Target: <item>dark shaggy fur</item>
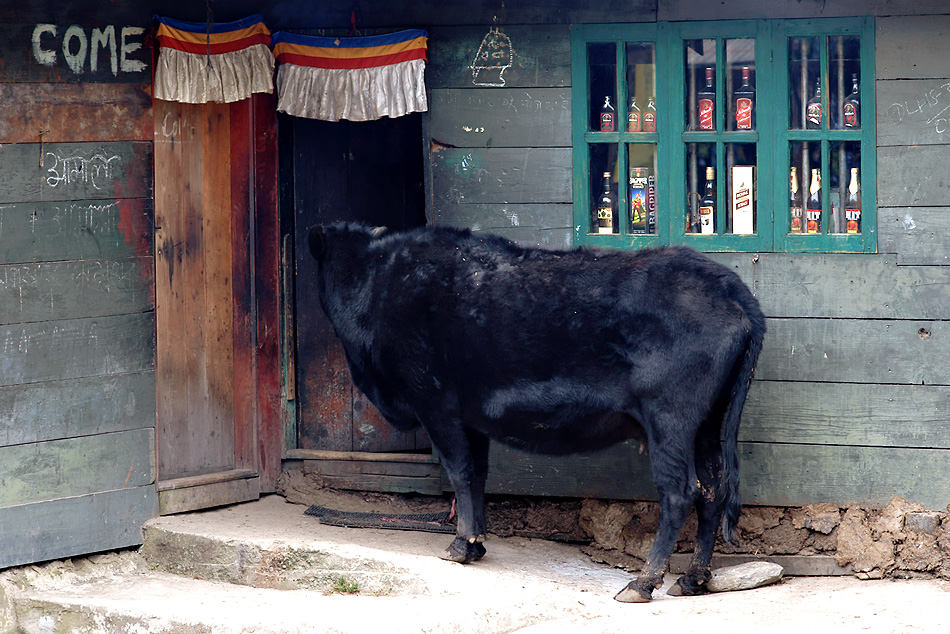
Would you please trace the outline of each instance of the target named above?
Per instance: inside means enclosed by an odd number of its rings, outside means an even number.
[[[765,332],[765,320],[756,300],[735,273],[688,248],[664,248],[634,252],[581,249],[560,251],[525,248],[500,238],[443,228],[380,236],[369,228],[340,225],[310,230],[310,248],[319,265],[321,303],[344,345],[354,382],[394,426],[405,431],[421,425],[429,436],[456,491],[459,515],[457,537],[443,557],[466,563],[484,555],[484,493],[490,438],[526,451],[563,454],[598,449],[633,437],[649,444],[652,473],[660,499],[660,527],[644,570],[617,598],[630,601],[648,600],[659,583],[688,512],[695,505],[700,519],[694,562],[675,588],[684,594],[698,593],[706,580],[718,525],[728,539],[733,533],[740,510],[737,439],[740,416]]]

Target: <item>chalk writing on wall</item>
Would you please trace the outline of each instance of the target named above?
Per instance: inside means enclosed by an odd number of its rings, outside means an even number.
[[[907,121],[932,126],[938,135],[950,131],[950,81],[937,87],[927,90],[919,94],[915,98],[893,103],[886,110],[886,114],[896,123],[903,123]]]
[[[114,25],[99,28],[85,29],[78,25],[72,25],[62,31],[55,24],[41,23],[35,26],[32,35],[32,49],[34,61],[44,66],[55,67],[61,58],[72,73],[80,74],[87,70],[95,72],[106,69],[105,63],[114,76],[122,73],[139,73],[145,71],[147,67],[146,63],[133,57],[133,53],[143,49],[144,28],[128,26],[122,27],[118,34]],[[107,57],[105,62],[101,59],[104,52]]]
[[[491,86],[500,87],[505,86],[506,82],[504,75],[505,71],[513,65],[514,50],[510,38],[498,27],[491,27],[489,31],[484,37],[477,51],[471,66],[473,77],[473,84],[479,86]]]
[[[46,183],[51,187],[56,187],[61,185],[78,184],[90,185],[95,189],[101,189],[98,184],[113,179],[120,156],[116,155],[109,157],[99,154],[94,155],[88,158],[81,156],[72,156],[64,157],[49,151],[44,154],[48,163],[52,158],[53,166],[47,169],[49,175],[46,179]]]

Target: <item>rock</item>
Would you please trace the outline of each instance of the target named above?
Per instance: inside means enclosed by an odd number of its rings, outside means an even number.
[[[941,522],[941,517],[939,513],[931,512],[910,512],[905,515],[904,528],[906,532],[927,534],[932,535],[936,534]]]
[[[751,589],[775,583],[783,577],[784,570],[781,565],[769,562],[751,562],[717,569],[712,571],[711,578],[706,584],[706,588],[712,592],[720,592]]]

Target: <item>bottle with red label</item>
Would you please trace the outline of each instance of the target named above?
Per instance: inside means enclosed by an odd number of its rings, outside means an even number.
[[[801,233],[803,229],[803,216],[802,195],[800,189],[797,171],[797,167],[790,167],[790,197],[789,201],[790,207],[790,233]]]
[[[851,168],[850,173],[850,180],[847,201],[845,209],[846,233],[851,234],[857,234],[861,232],[861,199],[860,188],[858,180],[858,168]]]
[[[707,67],[705,71],[705,86],[701,88],[697,95],[698,99],[698,124],[700,130],[713,130],[715,127],[715,89],[713,83],[713,67]]]
[[[755,93],[754,89],[750,84],[750,79],[751,73],[749,67],[742,67],[742,84],[735,92],[736,109],[735,112],[737,130],[747,130],[754,129],[755,125],[754,118],[754,101]]]
[[[811,169],[811,175],[810,192],[807,204],[806,215],[806,233],[811,234],[816,234],[821,233],[821,217],[822,213],[821,184],[820,169]]]
[[[656,132],[656,116],[657,116],[654,98],[650,97],[645,111],[643,114],[643,130],[646,132]]]
[[[611,104],[609,96],[605,96],[605,100],[600,112],[600,132],[614,132],[616,128],[616,111],[613,105]]]
[[[641,131],[641,111],[636,102],[635,96],[631,95],[627,116],[627,132],[637,132]]]
[[[853,85],[850,93],[843,102],[842,107],[842,123],[845,128],[860,128],[859,95],[858,76],[856,73],[852,75],[852,81]]]

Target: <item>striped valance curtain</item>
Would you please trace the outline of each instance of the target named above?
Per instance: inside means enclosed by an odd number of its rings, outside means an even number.
[[[346,120],[363,121],[427,111],[424,77],[428,34],[425,30],[413,29],[382,35],[355,37],[317,37],[278,32],[273,37],[274,53],[280,63],[277,76],[278,110],[294,116],[330,121]]]
[[[158,26],[156,37],[160,47],[154,82],[155,97],[164,100],[192,103],[220,102],[227,103],[242,100],[256,93],[273,93],[274,56],[270,48],[271,35],[259,14],[238,21],[222,23],[189,22],[157,16]]]

